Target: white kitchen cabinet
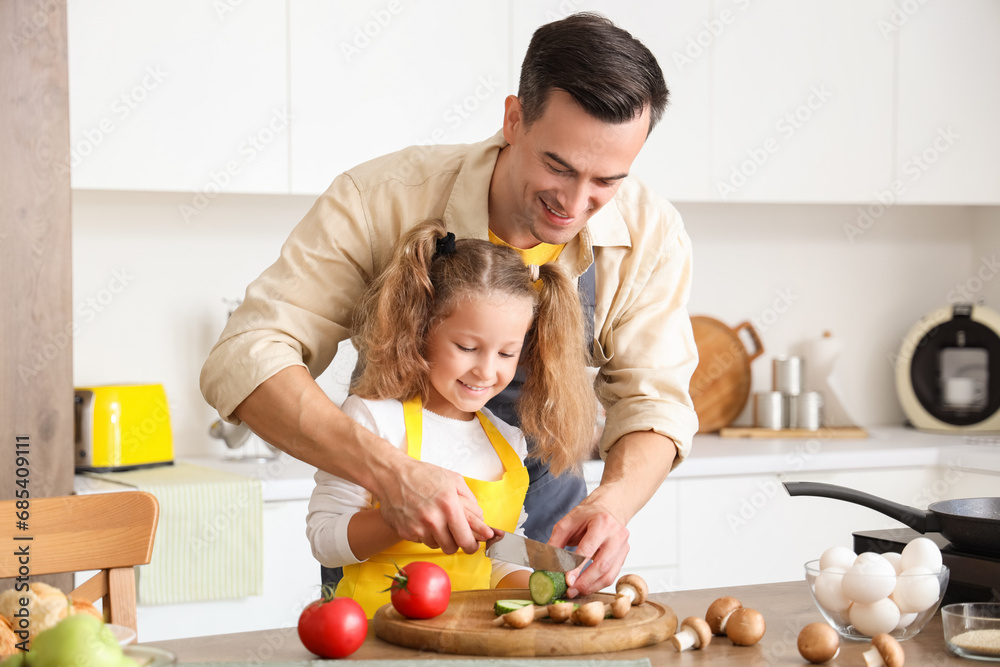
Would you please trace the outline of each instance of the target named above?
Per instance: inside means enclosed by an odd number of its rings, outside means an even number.
[[[597,11],[631,32],[653,52],[663,72],[670,94],[669,104],[659,124],[652,132],[630,172],[647,183],[659,194],[673,201],[703,201],[711,199],[710,156],[711,134],[710,91],[712,31],[720,19],[713,13],[711,0],[698,0],[680,3],[652,3],[635,0],[618,1],[596,0],[588,3],[566,2],[560,4],[512,3],[513,52],[511,61],[515,76],[519,75],[521,63],[534,30],[544,23],[556,20],[576,11]]]
[[[292,120],[292,193],[320,194],[338,174],[356,164],[408,146],[477,142],[500,130],[505,96],[512,92],[508,63],[508,9],[506,3],[470,3],[457,0],[440,0],[431,7],[401,0],[366,0],[362,2],[336,3],[319,0],[291,0],[290,5],[290,81]]]
[[[679,588],[686,589],[796,580],[804,576],[803,563],[819,557],[826,548],[838,545],[853,547],[853,531],[899,528],[902,524],[873,510],[839,500],[788,495],[781,485],[781,481],[804,480],[839,484],[905,504],[911,504],[933,486],[937,469],[919,468],[890,469],[782,475],[757,475],[679,480]]]
[[[1000,39],[1000,4],[993,0],[963,0],[944,3],[910,3],[916,11],[900,11],[898,28],[899,56],[896,168],[896,179],[901,190],[900,201],[907,203],[1000,204],[1000,122]]]
[[[69,43],[71,153],[69,164],[74,189],[181,191],[194,193],[189,211],[178,211],[184,222],[189,222],[221,192],[286,193],[288,189],[288,145],[286,3],[249,3],[238,0],[155,2],[107,0],[97,3],[70,0],[67,7]]]
[[[784,0],[762,3],[736,0],[716,3],[719,15],[724,7],[732,13],[730,22],[718,26],[719,33],[712,42],[713,70],[711,122],[712,190],[712,200],[734,202],[850,202],[871,200],[876,192],[891,184],[893,170],[893,41],[879,30],[879,21],[889,16],[894,4],[888,0],[849,0],[845,2],[812,3]]]
[[[311,601],[320,598],[320,567],[313,557],[304,531],[308,500],[265,501],[263,515],[263,595],[233,600],[206,601],[165,605],[137,605],[139,637],[141,641],[149,641],[295,626],[302,609]],[[250,649],[261,647],[248,647],[247,659],[253,661]]]

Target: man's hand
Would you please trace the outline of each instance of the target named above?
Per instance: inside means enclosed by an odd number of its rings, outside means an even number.
[[[549,544],[557,547],[576,546],[576,553],[591,559],[592,563],[581,573],[583,565],[567,574],[568,598],[593,593],[613,584],[629,551],[628,540],[629,534],[625,524],[598,502],[587,498],[554,526]]]
[[[447,554],[452,554],[460,550],[472,555],[480,547],[479,542],[493,538],[493,531],[484,522],[481,508],[462,476],[431,464],[411,460],[399,469],[396,484],[386,486],[383,496],[378,498],[383,519],[405,540],[423,543],[432,548],[439,548]]]

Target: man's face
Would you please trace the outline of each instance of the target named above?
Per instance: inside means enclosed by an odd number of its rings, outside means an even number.
[[[525,127],[519,101],[513,96],[507,99],[504,123],[504,136],[510,145],[506,188],[499,195],[509,198],[505,209],[511,211],[514,238],[504,238],[510,243],[524,247],[523,238],[527,232],[537,241],[555,244],[566,243],[580,232],[590,218],[615,195],[645,140],[649,126],[648,109],[640,117],[623,124],[606,123],[590,116],[565,91],[553,90],[550,95],[543,114],[529,127]]]

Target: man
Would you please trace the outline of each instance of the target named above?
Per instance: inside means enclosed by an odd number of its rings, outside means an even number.
[[[486,238],[518,248],[527,260],[557,261],[580,279],[583,300],[593,304],[593,360],[599,371],[598,391],[608,415],[599,450],[606,463],[601,485],[587,497],[579,477],[554,478],[536,464],[526,506],[530,523],[528,534],[559,546],[571,545],[594,562],[586,570],[569,574],[570,595],[591,593],[613,583],[628,552],[626,525],[688,451],[697,423],[687,388],[698,359],[687,312],[691,257],[689,241],[677,211],[628,176],[633,161],[666,106],[668,92],[655,58],[643,45],[599,15],[578,14],[537,29],[524,60],[518,94],[506,99],[502,132],[478,145],[415,147],[368,162],[339,176],[290,235],[277,262],[252,283],[202,370],[202,391],[225,419],[245,421],[261,437],[299,459],[365,487],[376,497],[386,520],[402,537],[453,553],[460,548],[470,553],[492,534],[463,479],[454,473],[416,461],[347,418],[312,380],[328,366],[340,341],[350,336],[352,308],[368,283],[379,273],[401,233],[422,220],[439,216],[458,237]]]

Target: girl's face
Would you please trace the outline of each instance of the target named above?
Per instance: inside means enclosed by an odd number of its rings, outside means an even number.
[[[430,367],[430,396],[424,407],[437,414],[454,419],[467,420],[510,383],[515,373],[524,338],[532,322],[533,304],[530,298],[498,296],[466,298],[459,302],[452,313],[430,332],[425,355]]]

